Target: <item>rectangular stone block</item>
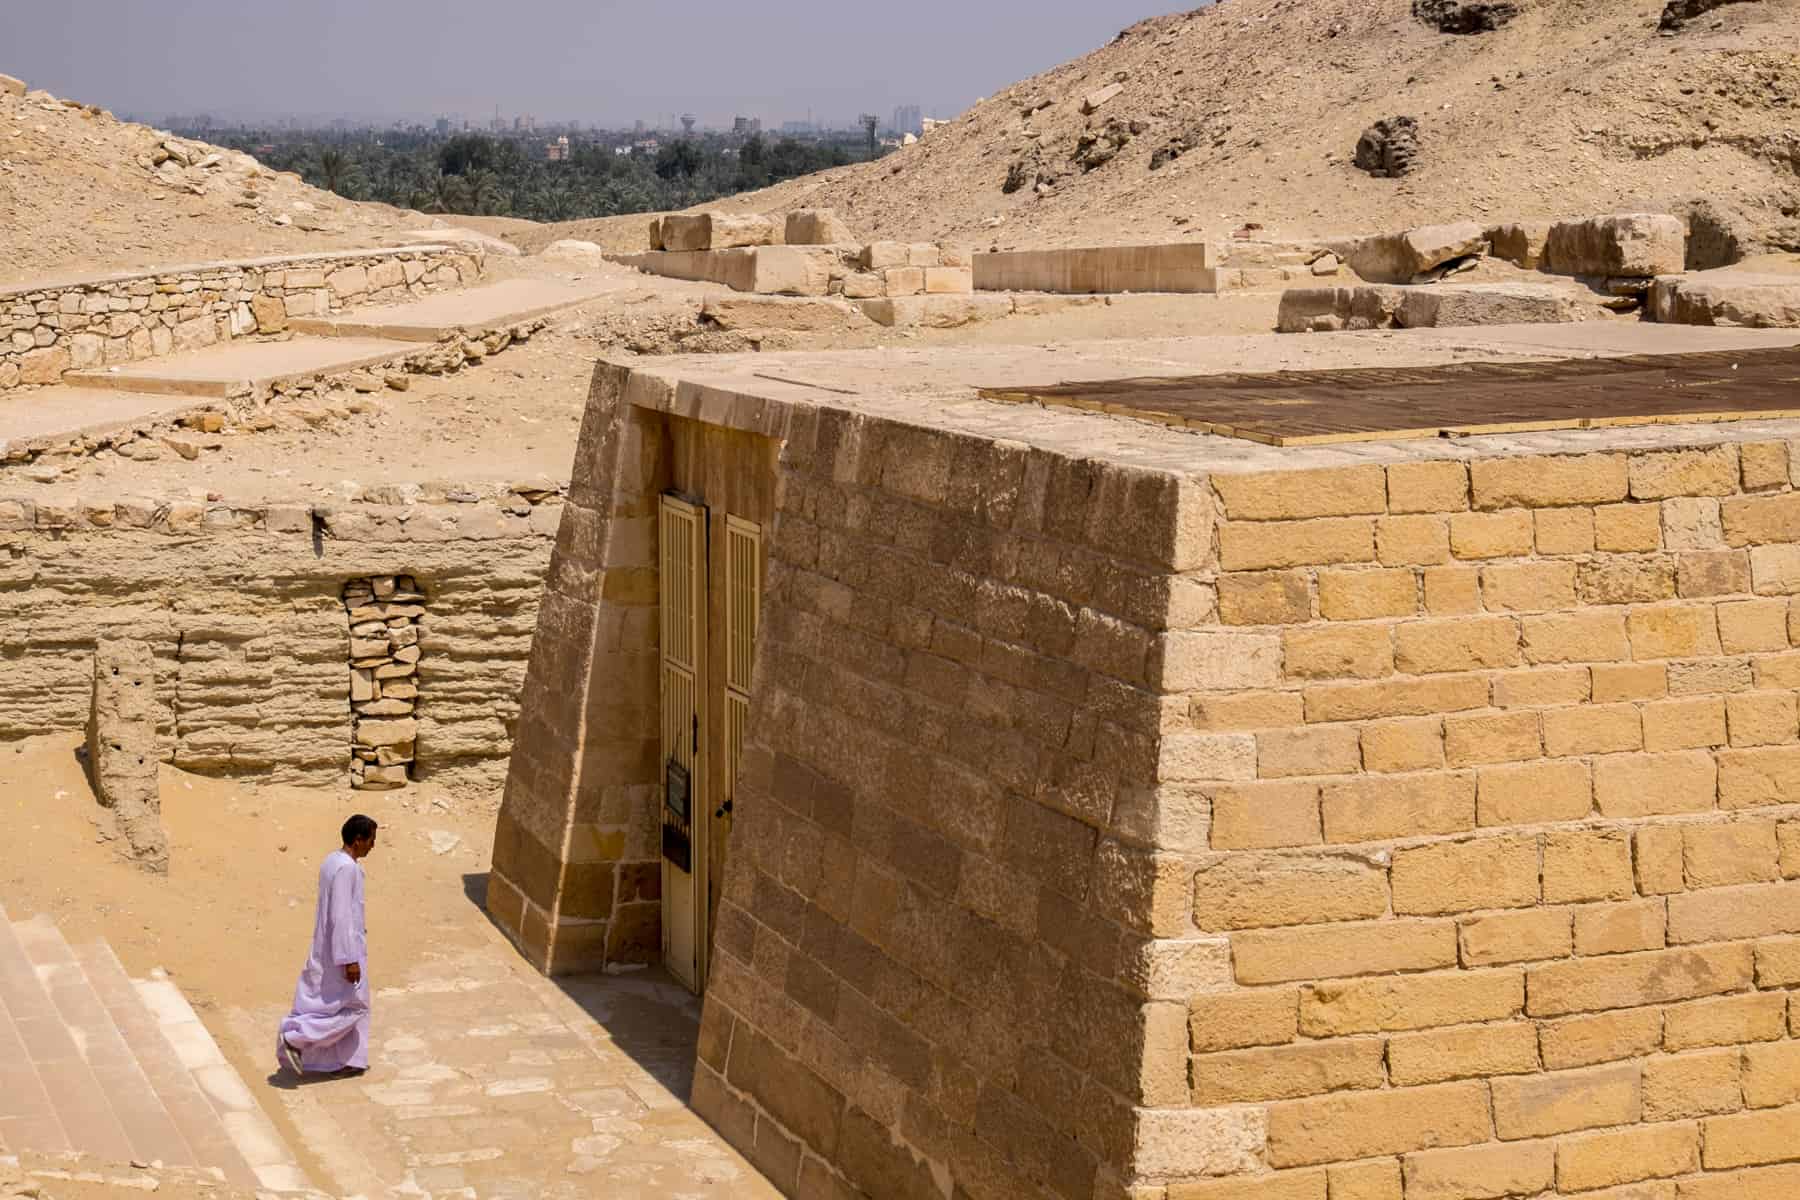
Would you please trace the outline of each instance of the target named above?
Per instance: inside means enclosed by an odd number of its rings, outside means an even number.
[[[1628,1008],[1733,992],[1748,987],[1752,977],[1752,952],[1748,946],[1710,946],[1693,949],[1679,949],[1601,959],[1556,963],[1530,968],[1528,1011],[1534,1017],[1551,1017],[1616,1008]]]
[[[1403,623],[1395,628],[1395,661],[1397,669],[1407,674],[1428,674],[1511,667],[1520,663],[1519,626],[1515,619],[1506,617],[1471,617],[1461,619],[1431,620]]]
[[[1412,1086],[1456,1080],[1533,1073],[1540,1069],[1537,1028],[1526,1021],[1458,1029],[1398,1035],[1388,1039],[1389,1072],[1395,1086]]]
[[[1741,1081],[1741,1052],[1734,1049],[1647,1058],[1643,1064],[1644,1107],[1645,1119],[1651,1121],[1679,1120],[1738,1111],[1743,1107]]]
[[[1226,570],[1250,570],[1374,561],[1374,525],[1372,519],[1355,517],[1263,522],[1227,522],[1219,527],[1221,567]]]
[[[1477,817],[1480,826],[1526,825],[1581,820],[1590,814],[1592,807],[1592,786],[1589,765],[1575,758],[1485,767],[1477,773]]]
[[[1557,1187],[1563,1191],[1583,1191],[1695,1173],[1700,1169],[1698,1126],[1685,1123],[1648,1127],[1576,1137],[1557,1142]]]
[[[1322,1093],[1379,1088],[1385,1083],[1384,1042],[1376,1037],[1217,1053],[1194,1058],[1190,1066],[1191,1102],[1198,1107],[1217,1107],[1226,1105],[1298,1098]]]
[[[1595,759],[1595,800],[1601,813],[1609,817],[1639,817],[1708,811],[1715,807],[1717,792],[1717,769],[1712,755],[1702,750],[1655,755],[1639,754],[1608,755]]]
[[[1503,1139],[1542,1137],[1579,1130],[1633,1124],[1642,1117],[1641,1070],[1634,1063],[1579,1071],[1492,1080],[1496,1132]]]
[[[1284,520],[1376,514],[1386,511],[1386,478],[1382,468],[1374,465],[1337,468],[1245,474],[1215,473],[1211,478],[1229,520]]]
[[[1718,1117],[1703,1121],[1701,1125],[1704,1146],[1703,1161],[1708,1171],[1788,1161],[1800,1158],[1800,1107]]]
[[[1385,872],[1373,866],[1340,858],[1277,857],[1240,854],[1201,865],[1194,878],[1194,922],[1201,930],[1226,930],[1369,919],[1385,914],[1388,898]]]
[[[1391,876],[1395,913],[1433,915],[1493,908],[1513,908],[1533,905],[1539,900],[1539,843],[1535,837],[1498,837],[1429,845],[1395,851]]]
[[[1364,924],[1340,924],[1310,928],[1244,932],[1232,935],[1232,959],[1237,981],[1245,986],[1451,967],[1458,963],[1457,927],[1447,921],[1381,921]]]
[[[1640,1057],[1655,1053],[1661,1043],[1662,1015],[1659,1009],[1650,1008],[1604,1013],[1544,1023],[1540,1026],[1540,1050],[1546,1070],[1556,1071]]]
[[[1567,909],[1534,909],[1514,912],[1487,914],[1463,919],[1459,926],[1461,962],[1466,966],[1490,966],[1568,957],[1571,945],[1571,915]]]
[[[1424,513],[1466,510],[1470,502],[1469,468],[1460,462],[1417,462],[1390,465],[1386,471],[1388,511],[1395,513]]]
[[[1405,1031],[1514,1018],[1521,1013],[1525,999],[1525,976],[1517,970],[1465,971],[1322,982],[1301,988],[1300,1032],[1309,1037],[1336,1037],[1350,1034]]]
[[[1195,996],[1190,1003],[1190,1048],[1196,1054],[1256,1046],[1285,1044],[1295,1039],[1298,1019],[1298,991],[1290,987]]]
[[[1268,849],[1316,844],[1322,840],[1318,785],[1300,780],[1249,784],[1215,790],[1212,794],[1211,846],[1217,850]]]
[[[1491,1145],[1428,1151],[1407,1155],[1404,1160],[1405,1193],[1410,1200],[1466,1200],[1535,1195],[1551,1187],[1555,1174],[1555,1149],[1549,1142],[1524,1145]]]
[[[1475,777],[1469,772],[1380,777],[1325,784],[1321,792],[1321,812],[1325,841],[1332,843],[1376,841],[1465,832],[1475,828]]]
[[[1628,493],[1627,463],[1623,456],[1614,454],[1589,454],[1476,460],[1469,467],[1475,507],[1480,509],[1535,508],[1596,504],[1624,500]]]
[[[1267,1151],[1269,1162],[1277,1168],[1341,1162],[1426,1149],[1479,1143],[1490,1137],[1487,1087],[1477,1081],[1424,1087],[1351,1094],[1272,1104],[1268,1112]]]
[[[924,268],[924,290],[927,295],[965,295],[974,293],[973,274],[971,268],[945,267],[932,266]]]

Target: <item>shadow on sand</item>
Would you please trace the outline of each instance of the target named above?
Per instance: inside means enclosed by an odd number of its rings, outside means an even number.
[[[608,973],[553,978],[551,982],[589,1018],[613,1045],[670,1092],[684,1100],[690,1096],[702,1003],[660,967],[643,967]],[[486,913],[487,873],[463,875],[463,894],[504,937],[506,932]]]

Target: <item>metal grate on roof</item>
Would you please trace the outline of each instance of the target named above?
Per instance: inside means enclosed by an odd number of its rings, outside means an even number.
[[[1097,411],[1276,446],[1289,446],[1655,424],[1703,423],[1800,416],[1800,347],[1782,349],[1519,363],[1472,363],[1398,369],[1376,368],[1131,379],[1016,389],[981,389],[983,398]]]

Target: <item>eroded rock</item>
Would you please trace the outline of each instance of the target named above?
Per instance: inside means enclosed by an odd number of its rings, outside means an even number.
[[[1508,0],[1413,0],[1412,12],[1415,18],[1445,33],[1467,35],[1490,32],[1500,28],[1518,15],[1518,6]]]
[[[1457,224],[1428,226],[1361,239],[1349,253],[1348,263],[1358,276],[1371,282],[1388,283],[1410,283],[1459,260],[1486,253],[1489,247],[1486,230],[1472,221]]]
[[[1354,165],[1374,176],[1397,178],[1409,174],[1418,151],[1418,121],[1411,116],[1396,116],[1380,120],[1361,134],[1355,150]]]
[[[167,839],[161,824],[158,773],[159,759],[154,655],[148,643],[129,639],[104,637],[97,641],[94,658],[92,700],[87,731],[88,766],[98,803],[110,811],[119,835],[126,841],[130,856],[145,868],[161,873],[168,871]]]
[[[1660,27],[1665,30],[1675,30],[1681,28],[1686,22],[1726,4],[1748,2],[1750,0],[1669,0],[1661,16]]]

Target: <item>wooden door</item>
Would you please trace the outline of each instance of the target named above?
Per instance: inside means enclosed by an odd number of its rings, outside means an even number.
[[[719,777],[721,794],[709,836],[709,861],[708,930],[712,929],[735,810],[738,774],[751,700],[751,680],[761,603],[763,567],[761,526],[733,515],[725,516],[721,570],[724,580],[724,616],[721,772]]]
[[[663,855],[662,862],[663,949],[665,965],[685,985],[698,993],[704,982],[709,815],[704,715],[707,614],[707,514],[705,508],[672,495],[662,496],[659,514],[659,585],[663,786],[661,811]]]

